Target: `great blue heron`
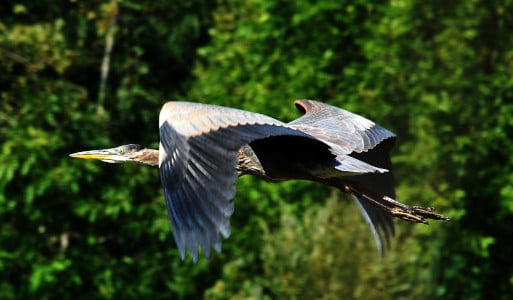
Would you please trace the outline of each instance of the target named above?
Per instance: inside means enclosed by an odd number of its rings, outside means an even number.
[[[198,103],[180,102],[168,102],[162,108],[159,119],[160,144],[159,150],[151,149],[135,144],[124,145],[116,148],[80,152],[69,155],[77,158],[102,160],[108,162],[135,162],[160,167],[161,181],[174,237],[183,260],[188,249],[194,261],[198,259],[198,249],[200,245],[206,257],[210,256],[212,247],[219,253],[221,249],[221,234],[226,238],[230,235],[229,219],[234,210],[232,199],[235,194],[235,182],[238,176],[251,174],[272,182],[294,179],[304,179],[323,183],[337,188],[352,195],[371,229],[380,252],[389,245],[389,239],[394,233],[393,216],[412,222],[427,223],[425,219],[448,219],[444,216],[436,213],[433,208],[406,205],[396,201],[389,152],[395,140],[395,134],[365,118],[345,110],[312,100],[296,100],[295,105],[304,115],[288,124],[264,115],[231,108]]]

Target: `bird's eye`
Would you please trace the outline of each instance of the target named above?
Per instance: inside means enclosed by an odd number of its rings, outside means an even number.
[[[120,149],[120,154],[125,154],[125,149]]]

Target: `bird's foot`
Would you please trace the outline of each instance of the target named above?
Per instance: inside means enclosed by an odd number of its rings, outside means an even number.
[[[425,218],[414,213],[413,211],[409,210],[405,210],[398,208],[393,208],[389,210],[392,216],[400,218],[406,221],[417,223],[419,223],[428,224],[428,223]]]
[[[402,203],[388,196],[384,196],[374,195],[374,197],[369,196],[369,194],[361,191],[351,186],[345,186],[345,191],[353,193],[368,201],[372,204],[384,210],[393,216],[410,222],[428,224],[427,219],[440,220],[449,220],[449,218],[441,214],[435,213],[433,207],[411,206]]]
[[[428,224],[426,219],[441,220],[448,220],[449,218],[441,214],[435,213],[433,207],[411,206],[406,205],[386,196],[382,198],[386,201],[390,201],[390,203],[397,206],[391,208],[390,213],[394,216],[410,222]]]
[[[405,210],[401,208],[394,207],[390,211],[393,216],[398,217],[404,220],[416,223],[428,224],[428,221],[425,219],[444,220],[448,220],[449,218],[443,215],[434,212],[434,208],[430,207],[413,206],[409,209]]]

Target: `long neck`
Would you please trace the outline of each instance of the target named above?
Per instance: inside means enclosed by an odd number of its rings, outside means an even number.
[[[238,159],[237,170],[240,176],[246,174],[250,174],[261,177],[266,177],[263,169],[258,159],[250,147],[246,145],[241,148],[238,152]],[[132,154],[131,157],[132,161],[139,163],[153,166],[157,166],[159,162],[159,150],[155,149],[145,148],[141,150]]]
[[[154,166],[158,166],[159,160],[159,151],[155,149],[152,149],[146,148],[133,154],[132,159],[138,163]]]

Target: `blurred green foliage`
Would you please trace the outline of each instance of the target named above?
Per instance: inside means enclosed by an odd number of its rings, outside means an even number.
[[[261,0],[203,1],[126,0],[96,1],[4,1],[0,9],[0,172],[0,299],[108,298],[121,299],[161,298],[254,299],[511,299],[513,292],[513,115],[513,1],[364,1],[360,0],[282,1]],[[68,153],[135,142],[158,147],[157,115],[165,100],[184,99],[238,107],[289,120],[298,116],[290,102],[297,98],[314,98],[360,113],[395,131],[400,136],[394,155],[399,199],[408,203],[433,206],[452,219],[427,226],[398,223],[398,233],[386,258],[378,258],[371,236],[355,206],[344,195],[313,183],[297,182],[271,184],[251,178],[239,179],[232,235],[223,245],[223,253],[195,265],[188,259],[182,263],[173,242],[156,168],[134,165],[114,165],[68,159]],[[107,74],[102,68],[109,38],[113,42]],[[108,75],[105,88],[100,87],[102,73]]]

